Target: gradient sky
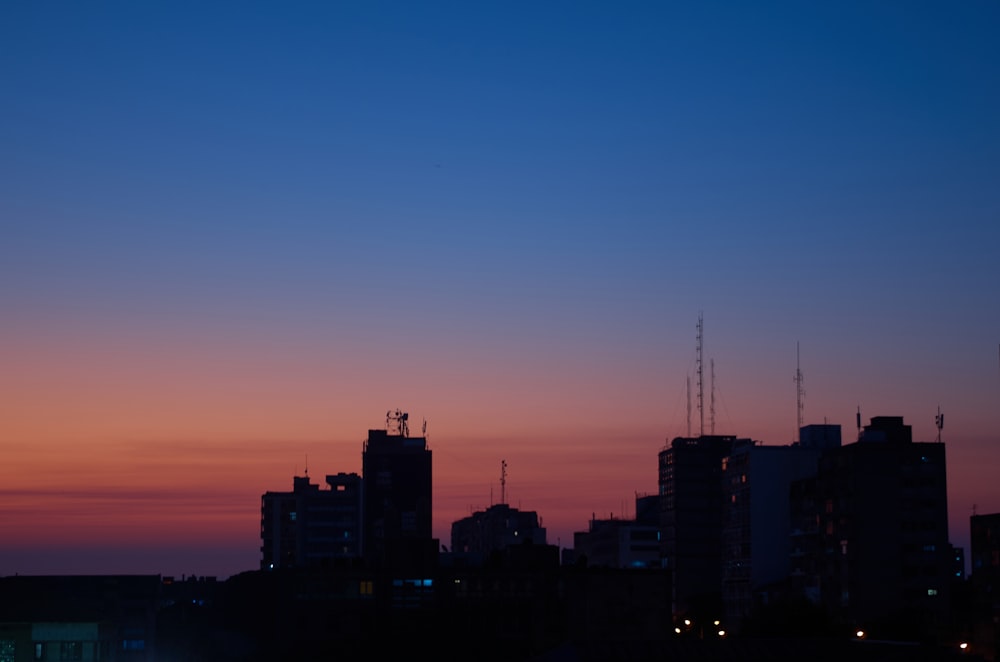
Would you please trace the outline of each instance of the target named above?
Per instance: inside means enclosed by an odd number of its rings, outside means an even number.
[[[540,513],[551,541],[567,546],[591,516],[632,515],[635,494],[656,491],[656,455],[668,439],[688,432],[686,379],[695,384],[697,319],[704,318],[705,432],[711,431],[710,382],[715,381],[714,431],[784,445],[796,435],[796,347],[800,347],[805,423],[840,423],[847,442],[855,436],[855,414],[904,416],[918,440],[932,441],[938,406],[945,414],[952,541],[967,547],[969,514],[1000,511],[1000,105],[1000,5],[991,0],[811,3],[379,2],[16,2],[0,4],[0,574],[122,572],[228,575],[258,566],[260,494],[290,488],[294,474],[360,471],[363,439],[398,407],[426,425],[434,460],[435,532],[447,545],[451,522],[499,499],[500,460],[508,461],[508,502]]]

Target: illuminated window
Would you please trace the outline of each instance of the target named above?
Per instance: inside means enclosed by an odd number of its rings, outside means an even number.
[[[15,662],[15,641],[12,639],[0,639],[0,662]],[[41,644],[36,644],[36,648]]]
[[[930,596],[937,596],[939,592],[935,589],[927,589],[927,595]]]

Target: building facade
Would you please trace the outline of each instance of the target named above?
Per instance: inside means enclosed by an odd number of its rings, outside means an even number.
[[[453,522],[451,529],[451,549],[453,553],[477,555],[484,558],[494,552],[525,543],[543,545],[547,544],[545,527],[540,526],[540,519],[535,511],[522,511],[502,503],[491,506],[484,511],[478,511],[469,517]]]
[[[636,517],[632,519],[602,519],[592,518],[587,532],[574,532],[574,558],[585,558],[588,566],[592,567],[656,569],[661,567],[660,550],[659,495],[636,497]]]
[[[723,495],[722,486],[722,462],[738,441],[735,436],[713,436],[692,438],[675,437],[658,455],[661,516],[661,558],[670,575],[673,594],[672,609],[675,615],[698,612],[712,615],[717,619],[721,614],[721,587]],[[746,439],[742,443],[753,443]]]
[[[851,623],[893,636],[929,631],[944,626],[950,609],[950,589],[954,575],[952,547],[948,539],[945,445],[938,442],[913,442],[911,428],[899,417],[874,417],[857,442],[824,452],[819,462],[816,476],[793,485],[794,532],[811,532],[811,538],[802,534],[792,547],[798,557],[793,565],[804,585],[814,586],[830,612]]]
[[[432,531],[432,454],[424,437],[410,437],[405,426],[381,430],[370,430],[363,449],[362,459],[364,536],[367,559],[377,563],[394,562],[398,555],[405,557],[422,556],[437,551]]]
[[[840,425],[818,425],[802,427],[799,443],[785,446],[766,446],[755,443],[737,442],[723,462],[724,511],[722,537],[723,550],[722,583],[725,622],[735,631],[739,623],[752,612],[757,603],[766,604],[768,600],[768,587],[784,583],[791,571],[791,544],[790,491],[791,483],[816,474],[820,456],[823,450],[840,447]]]
[[[311,483],[308,476],[294,477],[292,492],[266,492],[261,498],[261,569],[323,565],[338,560],[356,559],[364,555],[363,525],[362,478],[353,472],[326,476],[327,489],[321,489],[319,485]]]

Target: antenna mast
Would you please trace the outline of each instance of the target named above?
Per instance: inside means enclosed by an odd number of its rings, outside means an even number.
[[[935,422],[937,430],[937,442],[940,443],[941,441],[941,433],[943,426],[943,414],[942,414],[939,405],[938,412],[935,418]]]
[[[690,375],[687,375],[686,379],[687,393],[687,437],[691,439],[691,384]]]
[[[703,317],[700,312],[697,324],[696,347],[696,360],[697,382],[698,393],[697,395],[698,407],[700,418],[700,436],[704,436],[704,399],[703,368]]]
[[[710,383],[711,387],[710,394],[710,432],[713,436],[715,433],[715,382],[714,359],[710,359]]]
[[[800,441],[800,432],[803,425],[803,412],[804,406],[803,399],[804,395],[803,384],[804,378],[800,366],[800,355],[799,344],[797,341],[796,348],[796,371],[794,381],[796,385],[797,408],[797,424],[795,436],[796,442]]]
[[[506,474],[507,464],[505,460],[501,460],[501,476],[500,480],[501,488],[501,497],[500,504],[506,504],[506,496],[505,492],[506,478]]]

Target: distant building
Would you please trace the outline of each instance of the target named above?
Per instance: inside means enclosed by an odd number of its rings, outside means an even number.
[[[426,565],[437,552],[437,543],[432,536],[432,454],[424,437],[409,437],[406,414],[398,412],[387,415],[387,430],[370,430],[363,449],[362,457],[364,538],[367,558],[374,563],[398,566],[413,561],[417,566]]]
[[[588,531],[574,533],[574,557],[578,559],[585,558],[589,567],[627,568],[657,568],[661,567],[660,554],[659,495],[636,497],[636,519],[591,519]]]
[[[702,612],[718,617],[721,611],[722,520],[723,516],[722,459],[727,457],[738,440],[733,436],[702,436],[695,438],[675,438],[658,454],[659,474],[659,492],[661,500],[661,556],[671,575],[673,613]]]
[[[828,450],[821,456],[816,476],[793,484],[793,572],[803,585],[813,587],[822,601],[837,617],[875,631],[880,627],[888,634],[926,632],[945,624],[950,606],[950,590],[954,573],[953,549],[948,540],[945,447],[942,443],[913,443],[911,429],[900,417],[874,417],[859,437],[859,442]]]
[[[971,515],[970,520],[971,546],[970,544],[971,569],[969,581],[972,591],[972,603],[973,609],[971,633],[975,650],[980,651],[986,660],[1000,660],[1000,513],[980,515]]]
[[[723,459],[723,488],[724,492],[722,590],[725,620],[733,630],[753,609],[756,600],[767,602],[767,586],[785,582],[790,573],[791,536],[790,501],[790,487],[793,481],[816,475],[819,458],[823,450],[840,447],[840,425],[815,425],[801,428],[799,443],[786,446],[766,446],[751,442],[736,442],[729,456]]]
[[[160,577],[156,575],[118,575],[54,576],[7,576],[0,579],[0,660],[15,662],[23,660],[102,660],[138,662],[155,660],[157,656],[157,615],[160,599]]]
[[[981,515],[974,515],[970,516],[971,550],[971,578],[981,582],[986,581],[997,582],[1000,578],[1000,513]]]
[[[359,558],[363,553],[362,520],[362,478],[353,472],[326,476],[327,490],[311,483],[308,476],[294,477],[292,492],[266,492],[261,499],[261,569],[319,565],[339,559],[343,560]]]
[[[484,511],[478,511],[469,517],[453,522],[451,529],[451,551],[455,554],[477,555],[484,559],[494,552],[503,550],[508,547],[528,543],[542,545],[546,545],[546,529],[541,527],[538,515],[533,511],[521,511],[506,504],[502,503],[491,506]]]

